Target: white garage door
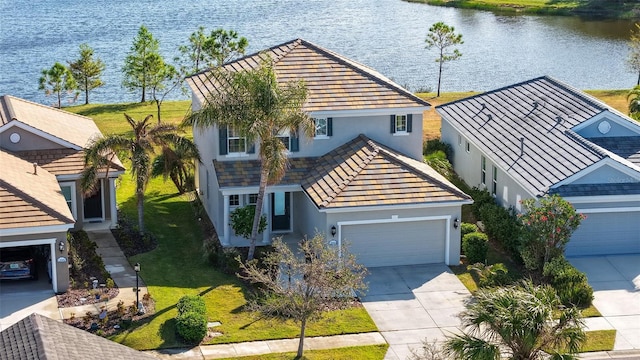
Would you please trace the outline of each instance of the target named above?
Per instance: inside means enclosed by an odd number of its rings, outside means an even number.
[[[342,239],[348,243],[350,252],[356,255],[358,261],[368,267],[384,266],[407,265],[445,262],[445,220],[395,222],[371,224],[347,225],[342,226]]]
[[[604,255],[619,254],[640,253],[640,212],[616,212],[612,213],[585,213],[587,217],[573,234],[572,238],[567,245],[566,252],[566,256]]]

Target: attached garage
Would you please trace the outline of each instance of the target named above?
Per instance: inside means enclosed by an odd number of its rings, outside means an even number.
[[[425,218],[404,218],[339,222],[339,240],[348,243],[349,251],[357,257],[358,261],[368,267],[407,265],[447,262],[449,248],[448,243],[450,217],[429,217]]]
[[[582,210],[578,209],[578,212],[584,213],[587,217],[573,234],[572,238],[567,245],[566,252],[566,256],[610,255],[619,254],[640,253],[640,211],[618,211],[612,212],[608,209],[586,209]]]

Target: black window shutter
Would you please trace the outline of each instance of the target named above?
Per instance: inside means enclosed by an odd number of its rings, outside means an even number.
[[[248,154],[254,154],[255,152],[255,147],[256,149],[255,143],[256,142],[252,143],[251,143],[247,151]]]
[[[412,114],[408,114],[407,117],[407,125],[406,127],[408,133],[412,132]]]
[[[332,118],[327,118],[327,136],[331,136],[333,135],[332,126]]]
[[[394,115],[390,115],[390,131],[391,133],[395,133],[396,131],[395,120],[396,116]]]
[[[227,155],[228,153],[227,140],[227,128],[225,127],[220,127],[219,130],[219,149],[220,155]]]
[[[298,152],[299,150],[299,140],[298,136],[297,131],[290,134],[290,151],[293,152]]]

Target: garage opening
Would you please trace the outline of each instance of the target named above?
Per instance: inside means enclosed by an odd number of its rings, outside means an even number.
[[[383,220],[379,222],[357,223],[341,223],[341,240],[347,242],[349,251],[357,257],[358,261],[368,267],[407,265],[438,263],[446,262],[447,242],[447,218],[426,220],[417,220],[401,219],[405,221],[393,221]]]
[[[56,239],[44,239],[42,240],[31,240],[5,243],[1,244],[0,251],[0,279],[3,293],[7,291],[14,292],[18,292],[36,290],[49,290],[54,291],[57,282],[56,275],[52,268],[55,264],[55,257],[52,262],[52,255],[55,256],[53,245]]]

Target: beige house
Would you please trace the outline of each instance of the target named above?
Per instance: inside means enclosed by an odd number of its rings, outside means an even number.
[[[79,183],[84,166],[84,149],[92,139],[102,135],[95,123],[89,118],[5,95],[0,98],[0,249],[27,247],[43,257],[38,260],[52,263],[51,279],[53,289],[57,294],[68,289],[68,250],[66,234],[69,229],[80,230],[86,222],[106,223],[114,226],[118,223],[115,195],[115,179],[125,171],[117,157],[108,169],[101,173],[97,192],[86,197],[82,194]]]

